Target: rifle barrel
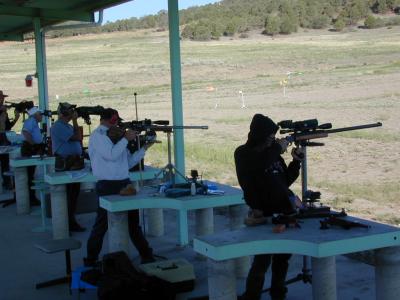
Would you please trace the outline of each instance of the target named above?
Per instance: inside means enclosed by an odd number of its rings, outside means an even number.
[[[330,134],[330,133],[334,133],[348,131],[364,129],[378,127],[382,126],[382,123],[380,122],[376,122],[378,123],[374,123],[368,124],[355,126],[345,127],[341,128],[331,129],[324,130],[324,132]]]
[[[191,125],[187,126],[177,125],[167,126],[159,125],[160,128],[165,127],[173,129],[201,129],[205,130],[208,129],[208,126],[199,126]]]
[[[202,126],[198,126],[190,125],[192,126],[174,125],[159,125],[155,124],[151,125],[133,124],[130,122],[122,122],[122,125],[126,128],[130,128],[134,129],[136,128],[140,130],[146,130],[146,129],[158,131],[171,131],[174,129],[201,129],[205,130],[208,129],[208,126],[200,125]]]

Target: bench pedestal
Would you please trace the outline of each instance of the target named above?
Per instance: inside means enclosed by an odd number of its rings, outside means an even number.
[[[335,258],[333,255],[332,257],[318,258],[312,258],[312,284],[313,300],[336,300],[336,269]]]
[[[164,226],[163,209],[157,208],[153,208],[151,209],[147,209],[146,214],[147,212],[148,226],[148,234],[153,237],[159,237],[164,235]]]
[[[383,248],[375,250],[375,258],[376,262],[375,271],[376,293],[376,299],[381,300],[398,299],[400,294],[400,283],[399,285],[400,277],[400,247],[390,247],[388,248]]]
[[[128,220],[128,212],[116,212],[112,213],[108,212],[108,232],[109,248],[109,252],[123,251],[129,255],[129,243]]]
[[[17,213],[18,215],[22,215],[29,214],[30,212],[30,201],[29,196],[28,179],[27,168],[25,167],[18,167],[20,168],[15,168],[14,172],[15,176],[15,187],[16,197]]]
[[[65,239],[69,237],[68,211],[67,202],[66,189],[66,185],[51,185],[50,189],[51,195],[51,207],[52,217],[53,239]]]
[[[233,260],[215,261],[209,258],[207,262],[208,266],[208,280],[209,300],[237,300],[236,286],[235,265]]]
[[[235,205],[229,206],[229,214],[230,230],[236,230],[244,227],[244,218],[247,212],[247,205],[241,204],[243,205]],[[245,278],[247,277],[250,265],[250,256],[245,256],[235,259],[235,271],[237,278]]]
[[[210,234],[214,233],[214,221],[213,208],[207,208],[203,209],[199,209],[195,211],[196,229],[196,235],[199,236]]]

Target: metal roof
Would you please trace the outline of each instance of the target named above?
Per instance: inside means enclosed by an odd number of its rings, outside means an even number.
[[[43,27],[69,21],[94,22],[94,12],[113,6],[130,1],[131,0],[0,0],[0,40],[8,40],[23,41],[23,34],[34,31],[33,18],[41,18],[41,26]]]

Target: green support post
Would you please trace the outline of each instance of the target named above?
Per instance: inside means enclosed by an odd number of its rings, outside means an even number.
[[[39,107],[42,110],[48,110],[48,96],[47,73],[46,54],[45,37],[45,33],[41,26],[41,22],[40,18],[33,18],[35,38],[36,64],[36,68],[38,83]],[[47,117],[44,122],[48,123],[47,122]]]
[[[178,0],[168,0],[169,35],[170,51],[171,82],[172,102],[173,124],[175,126],[183,125],[182,93],[181,74],[180,40],[179,23],[179,17]],[[176,129],[174,132],[174,154],[175,166],[181,174],[185,174],[185,163],[184,140],[184,134],[182,129]],[[176,175],[175,182],[182,182],[184,179]]]

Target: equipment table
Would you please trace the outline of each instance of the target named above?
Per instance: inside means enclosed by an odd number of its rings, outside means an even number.
[[[305,219],[300,228],[290,228],[281,233],[272,233],[273,226],[269,224],[243,228],[239,230],[194,238],[194,251],[208,257],[208,286],[210,299],[227,300],[236,299],[236,279],[234,273],[234,264],[233,260],[241,257],[259,254],[290,253],[310,256],[312,264],[312,284],[313,300],[336,300],[336,279],[335,256],[345,254],[369,250],[375,250],[376,299],[383,300],[390,300],[397,299],[400,292],[400,228],[366,220],[350,217],[345,217],[349,220],[359,222],[370,226],[370,228],[352,228],[348,230],[333,226],[329,229],[321,230],[319,219]]]
[[[30,214],[30,208],[29,191],[28,180],[27,167],[32,166],[41,166],[54,165],[55,159],[54,157],[16,157],[12,158],[10,153],[10,167],[14,168],[16,197],[17,211],[18,215],[26,214]]]
[[[226,192],[222,195],[203,195],[187,196],[175,198],[168,198],[157,193],[157,190],[153,187],[146,187],[139,191],[137,195],[131,196],[127,196],[113,195],[100,197],[100,206],[108,211],[109,245],[109,251],[127,250],[128,244],[128,216],[127,211],[136,209],[159,208],[163,208],[174,209],[178,211],[179,217],[178,225],[179,227],[179,244],[182,246],[189,244],[188,231],[188,210],[196,210],[196,235],[203,235],[212,233],[214,228],[213,217],[213,208],[218,207],[229,206],[231,218],[230,222],[231,228],[235,228],[240,227],[243,223],[243,208],[245,208],[244,202],[241,190],[225,185],[217,184],[218,189]],[[149,228],[152,222],[162,222],[162,218],[152,218],[149,215]],[[159,225],[163,227],[163,223]]]
[[[89,169],[82,169],[84,170],[75,171],[53,172],[45,174],[45,182],[50,185],[51,205],[52,218],[53,238],[56,239],[63,239],[69,237],[68,213],[66,194],[66,184],[75,183],[96,182],[96,179]],[[155,178],[155,176],[159,171],[159,169],[146,166],[142,172],[130,172],[130,180],[135,183],[136,183],[142,180],[150,180]]]

